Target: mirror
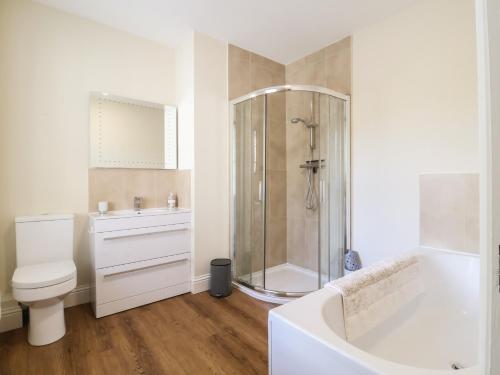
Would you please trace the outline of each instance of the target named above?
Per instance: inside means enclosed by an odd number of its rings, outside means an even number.
[[[90,100],[90,168],[136,168],[159,169],[177,169],[177,114],[176,107],[121,97],[103,93],[91,93]]]

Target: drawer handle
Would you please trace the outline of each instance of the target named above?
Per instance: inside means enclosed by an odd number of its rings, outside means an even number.
[[[136,233],[124,234],[109,234],[105,237],[103,239],[104,241],[124,238],[142,236],[155,234],[167,232],[172,232],[177,231],[186,230],[189,228],[186,226],[181,226],[183,227],[170,228],[145,232]]]
[[[181,258],[183,259],[179,259],[171,260],[159,263],[131,269],[113,272],[109,272],[103,273],[103,277],[105,278],[118,275],[137,271],[144,270],[157,267],[181,262],[189,260],[186,258]]]

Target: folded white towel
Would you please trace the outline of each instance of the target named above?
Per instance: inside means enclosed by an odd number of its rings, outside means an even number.
[[[405,305],[422,293],[424,289],[419,267],[418,256],[414,254],[406,254],[387,260],[381,261],[326,284],[325,286],[333,288],[341,293],[343,300],[344,320],[347,340],[351,341],[355,339],[381,323],[397,312]]]

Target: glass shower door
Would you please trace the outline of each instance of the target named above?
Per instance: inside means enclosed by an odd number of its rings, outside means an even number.
[[[235,100],[231,104],[232,130],[231,134],[232,166],[231,180],[233,197],[231,206],[231,242],[233,266],[233,278],[236,284],[276,298],[291,298],[303,295],[322,287],[326,282],[343,276],[343,260],[349,237],[349,187],[349,153],[348,98],[324,88],[298,87],[284,87],[258,91]]]
[[[234,208],[234,263],[233,267],[234,277],[243,285],[264,288],[264,256],[265,234],[265,165],[265,96],[259,96],[234,105],[234,131],[233,168],[235,172],[233,176]]]
[[[346,224],[347,220],[346,185],[348,146],[349,139],[346,127],[346,101],[327,95],[321,94],[320,105],[320,126],[321,136],[320,145],[322,165],[320,172],[320,236],[321,276],[320,274],[322,284],[343,276],[343,265],[347,242]]]

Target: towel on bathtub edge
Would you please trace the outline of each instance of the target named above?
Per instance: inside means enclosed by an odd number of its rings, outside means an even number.
[[[424,292],[424,287],[417,254],[407,254],[379,262],[324,285],[336,290],[342,294],[345,330],[347,340],[352,341],[374,328],[398,312],[402,308]]]

